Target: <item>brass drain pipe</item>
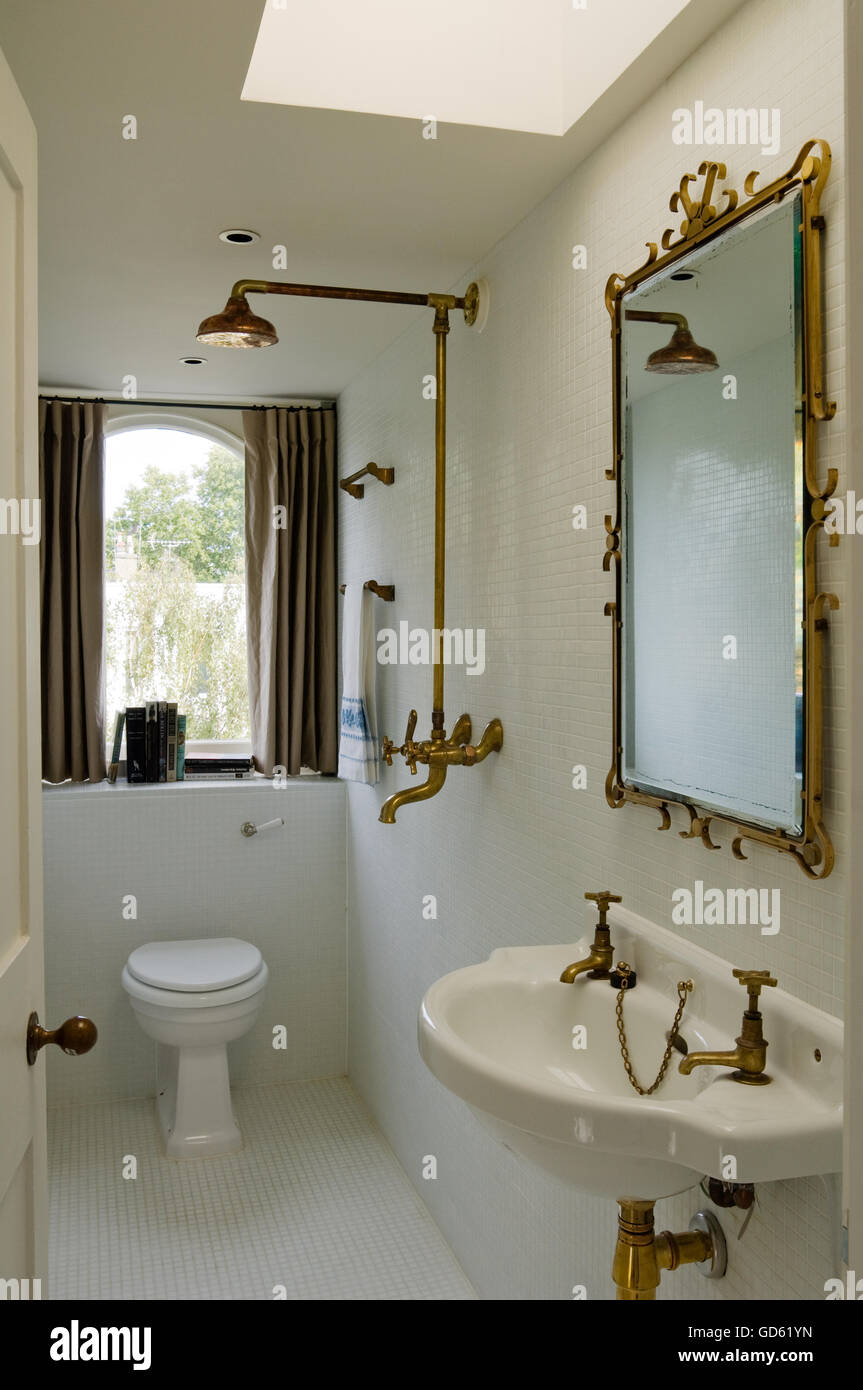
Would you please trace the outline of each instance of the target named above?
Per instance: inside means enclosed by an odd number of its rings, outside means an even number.
[[[687,1231],[676,1233],[665,1231],[656,1234],[654,1228],[654,1201],[625,1197],[619,1199],[618,1235],[612,1267],[612,1277],[617,1289],[616,1299],[626,1301],[646,1301],[655,1299],[663,1271],[674,1271],[682,1265],[695,1264],[704,1266],[700,1272],[711,1278],[723,1277],[727,1264],[727,1250],[721,1226],[711,1212],[698,1211]]]

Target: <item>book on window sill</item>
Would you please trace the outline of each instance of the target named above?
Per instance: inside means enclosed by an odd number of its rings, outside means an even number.
[[[185,768],[187,772],[194,771],[211,770],[229,772],[237,771],[238,772],[251,771],[253,766],[251,757],[241,758],[215,755],[211,757],[203,757],[189,756],[185,758]]]
[[[159,709],[157,701],[148,701],[145,706],[146,712],[146,781],[151,784],[159,781]]]
[[[167,716],[168,706],[166,701],[158,701],[158,782],[167,782],[167,750],[168,746],[167,733]]]
[[[126,746],[127,750],[126,765],[127,782],[131,784],[141,784],[147,781],[146,726],[146,707],[126,707]]]
[[[115,728],[111,759],[107,772],[108,782],[116,782],[120,764],[120,755],[124,725],[126,716],[125,711],[117,711],[115,715]]]
[[[254,774],[252,770],[208,770],[190,771],[186,769],[183,780],[190,782],[195,781],[220,781],[251,780]]]
[[[167,711],[167,746],[166,751],[167,763],[166,781],[172,782],[177,780],[177,738],[178,708],[176,702],[168,702],[166,707]]]
[[[177,718],[177,741],[176,764],[176,780],[180,781],[184,780],[185,770],[185,751],[186,729],[187,716],[182,713],[178,713]]]

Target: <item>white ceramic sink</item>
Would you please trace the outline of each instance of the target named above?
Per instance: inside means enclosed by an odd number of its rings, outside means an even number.
[[[628,1082],[621,1058],[615,1020],[616,992],[609,983],[580,976],[571,986],[558,982],[562,968],[588,954],[593,928],[575,945],[497,949],[485,963],[458,970],[433,983],[423,1000],[419,1021],[419,1051],[435,1077],[471,1107],[480,1121],[513,1152],[585,1191],[615,1198],[626,1195],[658,1199],[689,1188],[705,1175],[752,1183],[831,1173],[841,1169],[843,1027],[839,1021],[775,987],[763,990],[761,1005],[770,1085],[750,1086],[734,1081],[722,1067],[698,1066],[688,1077],[679,1073],[676,1051],[661,1087],[651,1097],[640,1097]],[[679,1030],[690,1051],[733,1049],[748,998],[727,962],[620,907],[608,914],[616,962],[624,958],[638,973],[637,986],[625,1000],[625,1018],[634,1072],[644,1087],[656,1076],[677,1002],[676,981],[690,977],[695,982]],[[761,969],[757,935],[741,939],[740,965]],[[587,1048],[573,1048],[573,1029],[585,1026]]]

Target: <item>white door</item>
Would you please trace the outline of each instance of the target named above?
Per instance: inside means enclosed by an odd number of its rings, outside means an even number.
[[[40,789],[39,546],[23,543],[39,492],[37,439],[36,130],[4,58],[0,52],[0,509],[0,861],[0,1280],[0,1297],[32,1297],[36,1289],[20,1281],[46,1278],[47,1208],[44,1057],[29,1067],[24,1045],[30,1011],[43,1012],[42,852]]]

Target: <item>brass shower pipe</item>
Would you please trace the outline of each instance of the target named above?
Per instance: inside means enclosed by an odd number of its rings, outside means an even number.
[[[445,629],[446,469],[446,345],[450,310],[461,309],[468,327],[475,323],[480,309],[480,287],[472,281],[463,297],[436,293],[420,294],[245,279],[235,282],[224,312],[201,322],[197,340],[225,346],[269,346],[279,341],[273,325],[251,313],[246,296],[255,293],[430,307],[434,308],[435,360],[435,516],[433,674],[433,705],[430,738],[417,744],[413,739],[418,713],[410,710],[404,742],[399,748],[384,736],[381,753],[389,766],[395,753],[402,755],[413,776],[418,762],[429,767],[427,781],[393,795],[382,804],[379,820],[392,825],[402,805],[431,798],[442,788],[450,765],[472,766],[502,747],[503,733],[500,719],[491,719],[477,745],[470,744],[472,725],[468,714],[459,716],[448,739],[445,730],[442,636]]]

